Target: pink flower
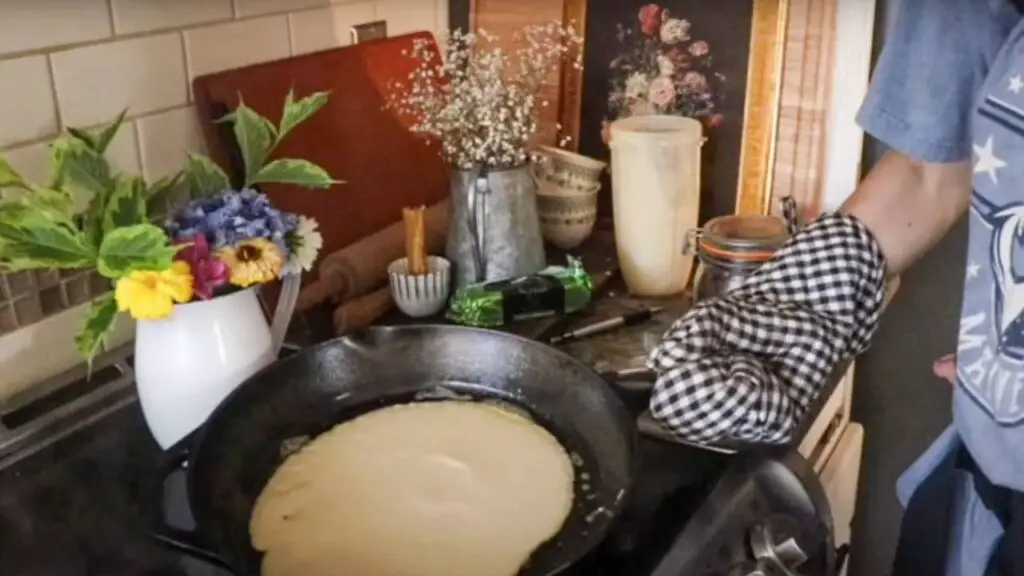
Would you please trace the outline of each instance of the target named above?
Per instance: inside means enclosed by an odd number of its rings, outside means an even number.
[[[663,77],[659,77],[651,83],[648,100],[658,108],[665,108],[671,104],[675,100],[676,94],[675,88],[671,79]]]
[[[704,56],[708,54],[709,50],[708,44],[704,41],[697,41],[690,45],[689,49],[689,53],[696,57]]]
[[[678,74],[689,69],[691,65],[689,56],[686,51],[682,50],[678,47],[673,47],[664,53],[672,65],[674,74]]]
[[[211,253],[206,236],[200,233],[193,238],[176,240],[174,244],[183,244],[191,242],[191,244],[181,249],[175,256],[175,260],[183,261],[189,264],[193,278],[193,290],[196,296],[205,301],[213,298],[215,288],[228,282],[229,276],[229,269],[225,263],[215,258]]]
[[[662,12],[660,7],[655,4],[648,4],[641,7],[639,14],[639,19],[642,33],[647,36],[654,36],[660,32],[662,20]]]
[[[689,71],[683,76],[681,84],[684,91],[691,93],[702,93],[708,91],[708,86],[707,79],[702,73],[694,71]]]
[[[707,123],[709,127],[713,128],[721,125],[724,120],[724,116],[721,114],[713,114],[708,118]]]

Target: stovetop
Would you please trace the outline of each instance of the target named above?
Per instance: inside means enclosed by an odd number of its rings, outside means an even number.
[[[0,414],[0,550],[0,573],[22,576],[107,575],[220,576],[222,572],[164,549],[147,535],[158,501],[145,487],[158,471],[164,455],[149,434],[131,386],[125,386],[121,377],[131,372],[123,354],[114,364],[122,371],[111,386],[89,389],[80,398],[49,399]],[[566,574],[594,576],[682,576],[678,572],[666,567],[666,555],[696,512],[704,506],[708,495],[735,462],[733,456],[641,436],[638,470],[631,502],[602,546]],[[169,522],[187,529],[190,521],[182,472],[172,476],[163,491]],[[628,399],[635,409],[641,403],[634,392]],[[78,409],[69,411],[61,407],[77,403]],[[30,428],[34,434],[18,433]]]

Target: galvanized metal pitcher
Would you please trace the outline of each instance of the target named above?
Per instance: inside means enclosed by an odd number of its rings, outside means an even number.
[[[454,265],[454,280],[457,287],[478,282],[502,280],[538,272],[547,266],[535,199],[536,184],[528,165],[517,168],[498,170],[482,168],[454,171],[451,180],[451,201],[453,213],[451,218],[446,252],[448,258]]]

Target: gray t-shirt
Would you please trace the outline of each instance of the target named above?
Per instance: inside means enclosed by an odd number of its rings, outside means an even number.
[[[954,424],[902,477],[898,489],[903,502],[948,451],[962,441],[983,471],[994,483],[1024,491],[1024,27],[1020,13],[1011,0],[901,0],[899,13],[873,77],[872,87],[857,118],[864,130],[892,148],[926,162],[950,162],[971,158],[974,171],[969,240],[957,360],[957,384],[954,396]],[[972,492],[970,478],[962,474],[956,508],[954,548],[947,574],[964,576],[981,574],[1001,527]]]

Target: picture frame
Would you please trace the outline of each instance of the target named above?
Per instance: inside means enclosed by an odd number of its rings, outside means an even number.
[[[851,175],[859,172],[860,149],[837,148],[837,138],[861,137],[852,118],[867,85],[868,69],[865,53],[870,53],[870,27],[875,3],[858,0],[753,0],[743,115],[743,133],[738,156],[738,177],[731,189],[715,190],[715,212],[777,213],[778,197],[793,196],[805,218],[832,207],[843,194],[852,191]],[[495,23],[508,29],[560,17],[563,24],[572,23],[585,38],[588,32],[588,15],[601,0],[449,0],[449,24],[451,28],[474,29],[485,23],[489,32],[501,34],[505,31],[493,29]],[[538,143],[560,144],[569,149],[579,150],[585,72],[566,65],[553,80],[555,112],[542,119],[544,136]],[[836,45],[856,39],[857,50],[836,51]],[[547,6],[539,12],[533,4]]]

